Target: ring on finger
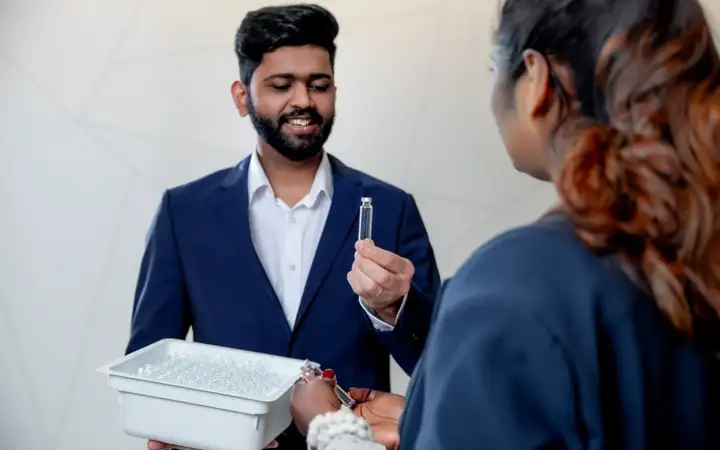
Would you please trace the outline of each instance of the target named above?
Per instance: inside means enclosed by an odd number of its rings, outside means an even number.
[[[378,297],[383,294],[384,290],[384,288],[380,287],[380,288],[379,292],[375,294],[375,297]]]

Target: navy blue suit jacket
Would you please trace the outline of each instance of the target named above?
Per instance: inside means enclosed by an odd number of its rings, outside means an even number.
[[[693,346],[673,329],[652,300],[629,279],[613,260],[593,254],[578,239],[564,216],[553,215],[494,239],[475,253],[450,281],[446,282],[439,298],[427,346],[408,387],[407,405],[401,423],[401,448],[409,450],[482,449],[505,450],[707,450],[720,448],[720,380],[717,359],[710,350]]]
[[[166,191],[152,226],[141,266],[133,310],[130,339],[126,351],[131,352],[164,338],[184,338],[192,326],[194,341],[315,361],[336,371],[340,383],[345,386],[365,386],[385,390],[390,388],[389,353],[408,373],[412,371],[423,349],[432,311],[432,300],[441,282],[426,230],[413,197],[399,189],[346,166],[331,156],[334,186],[332,204],[305,287],[295,325],[291,329],[252,244],[248,217],[247,158],[233,168],[220,171],[188,184]],[[374,208],[373,239],[378,246],[410,259],[415,264],[413,291],[417,300],[408,302],[393,332],[376,332],[346,280],[353,261],[358,227],[358,214],[361,197],[372,197]]]

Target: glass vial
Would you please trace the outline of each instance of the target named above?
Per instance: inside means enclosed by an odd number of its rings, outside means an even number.
[[[359,213],[359,221],[358,240],[372,239],[372,231],[373,211],[372,198],[368,197],[362,197]]]

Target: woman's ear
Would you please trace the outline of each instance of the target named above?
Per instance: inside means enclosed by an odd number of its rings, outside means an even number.
[[[550,111],[552,104],[551,73],[551,69],[547,60],[543,55],[536,51],[531,49],[523,52],[523,61],[526,67],[527,78],[525,106],[527,109],[527,114],[534,118],[540,118],[545,116]]]
[[[231,87],[231,94],[233,98],[234,102],[239,113],[242,117],[246,117],[249,111],[248,106],[248,102],[249,98],[248,96],[247,87],[243,83],[239,81],[234,81]]]

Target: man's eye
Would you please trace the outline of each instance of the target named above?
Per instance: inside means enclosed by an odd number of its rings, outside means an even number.
[[[315,91],[316,92],[325,92],[329,90],[330,86],[331,85],[324,84],[322,85],[311,85],[311,90]]]
[[[272,85],[272,88],[275,90],[285,92],[283,91],[288,91],[291,87],[291,85]]]

